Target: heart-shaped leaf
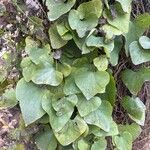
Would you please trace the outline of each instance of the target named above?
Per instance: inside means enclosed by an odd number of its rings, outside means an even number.
[[[108,24],[104,24],[106,25],[102,26],[102,30],[106,33],[106,37],[105,35],[106,39],[110,40],[111,39],[115,36],[118,36],[122,34],[122,32],[118,29],[117,28],[112,26]]]
[[[98,71],[96,72],[88,70],[88,68],[80,68],[82,69],[77,69],[76,73],[75,71],[75,77],[74,75],[75,81],[75,82],[78,87],[82,92],[83,94],[86,98],[88,100],[90,99],[98,93],[103,93],[105,92],[105,88],[106,86],[109,82],[109,74],[107,72],[103,71]]]
[[[131,43],[129,47],[129,48],[131,59],[133,63],[133,64],[138,65],[142,63],[144,63],[150,61],[150,51],[148,50],[144,50],[141,48],[140,47],[137,41],[135,41]]]
[[[128,132],[123,132],[123,133],[117,136],[114,136],[113,138],[113,142],[118,150],[131,150],[132,148],[132,135]]]
[[[37,65],[36,65],[27,57],[22,60],[23,76],[24,76],[26,81],[29,82],[31,79],[34,83],[39,84],[47,84],[53,86],[57,86],[62,82],[63,78],[63,74],[60,72],[55,70],[54,65],[53,67],[53,62],[52,62],[46,58],[46,61],[45,58],[41,58],[41,63]]]
[[[94,125],[100,128],[106,132],[109,132],[110,130],[111,119],[112,120],[111,116],[112,112],[112,108],[111,104],[107,101],[104,100],[98,109],[92,112],[86,116],[85,115],[84,119],[88,124],[93,125]]]
[[[74,107],[77,103],[78,99],[76,95],[70,95],[70,96],[62,98],[59,100],[55,98],[53,98],[52,102],[50,101],[45,101],[45,99],[42,103],[42,106],[45,111],[49,114],[50,122],[51,125],[53,130],[57,132],[61,130],[66,124],[69,121],[72,114],[74,110]]]
[[[134,120],[134,121],[140,125],[142,125],[143,127],[145,120],[145,112],[146,108],[142,101],[137,97],[138,98],[132,98],[128,96],[127,96],[125,97],[124,97],[122,101],[122,105],[127,112],[130,118]]]
[[[82,38],[79,38],[77,34],[76,33],[72,31],[72,33],[73,39],[77,46],[82,52],[82,54],[86,54],[89,53],[95,49],[94,47],[88,47],[86,44],[86,42],[89,36],[90,36],[89,34],[86,38],[86,36]]]
[[[80,17],[80,13],[76,10],[71,10],[69,14],[69,23],[72,29],[77,31],[79,37],[81,38],[85,36],[87,31],[89,31],[93,29],[98,23],[98,19],[96,15],[95,14],[91,14],[87,17],[89,18],[85,18],[81,19]]]
[[[111,74],[110,76],[110,81],[106,87],[106,92],[102,94],[100,94],[101,99],[102,99],[106,100],[110,102],[113,107],[116,101],[116,93],[117,91],[116,86],[116,82],[113,76]]]
[[[112,66],[116,66],[118,64],[119,56],[119,52],[120,52],[123,45],[123,43],[121,39],[116,39],[114,42],[114,48],[112,52],[110,54],[110,60],[109,60]]]
[[[62,39],[62,38],[58,32],[56,24],[55,24],[51,25],[51,26],[49,30],[49,34],[52,48],[54,49],[58,49],[64,46],[65,44],[66,46],[67,41]]]
[[[78,141],[77,146],[79,150],[90,150],[90,146],[88,142],[86,140],[82,139]]]
[[[101,56],[94,59],[93,62],[95,66],[96,66],[99,71],[103,71],[107,70],[108,66],[108,60],[106,56],[105,55],[101,55]]]
[[[142,36],[139,38],[139,42],[142,47],[144,48],[142,49],[150,49],[150,38],[146,36]]]
[[[76,140],[78,138],[85,132],[87,128],[87,124],[86,123],[83,119],[78,116],[76,116],[74,120],[71,120],[65,125],[63,129],[58,132],[56,132],[54,131],[55,136],[60,143],[61,145],[65,146],[70,144]]]
[[[100,138],[100,139],[94,142],[91,148],[91,150],[106,150],[107,146],[107,142],[104,138]]]
[[[79,6],[77,10],[72,10],[70,11],[68,20],[71,28],[74,30],[76,30],[78,34],[81,38],[85,36],[86,32],[92,30],[98,23],[98,18],[100,17],[102,10],[102,2],[98,0],[94,0],[87,2],[83,3]]]
[[[39,43],[35,41],[30,37],[27,37],[25,41],[26,41],[26,45],[25,50],[29,56],[33,63],[34,62],[35,64],[39,64],[40,63],[40,59],[38,58],[44,57],[48,57],[51,50],[50,49],[49,45],[44,46],[46,47],[40,48],[39,47]]]
[[[126,70],[122,72],[122,79],[127,88],[128,88],[133,95],[137,95],[140,90],[141,90],[142,86],[145,81],[150,81],[150,69],[146,68],[141,68],[139,71],[135,72],[131,70],[127,69]]]
[[[39,66],[38,70],[36,70],[36,72],[32,79],[33,82],[37,84],[48,84],[53,86],[57,86],[62,82],[63,78],[63,77],[62,73],[59,72],[54,69],[51,65],[46,65],[48,66]]]
[[[32,77],[34,74],[36,70],[34,63],[33,63],[29,57],[24,57],[26,58],[22,59],[21,66],[23,70],[22,73],[24,77],[24,78],[28,83],[32,78]]]
[[[95,96],[96,97],[94,97],[89,100],[87,100],[84,96],[80,94],[79,96],[78,94],[78,99],[77,108],[81,117],[83,117],[94,111],[99,108],[99,107],[101,104],[101,99],[100,98]]]
[[[76,1],[77,0],[67,0],[69,1],[61,0],[47,0],[46,2],[46,6],[47,6],[49,10],[48,14],[48,18],[51,20],[49,21],[53,21],[57,19],[61,16],[69,11],[74,5]]]
[[[129,32],[125,34],[124,35],[126,40],[125,45],[126,54],[128,57],[129,53],[129,46],[133,41],[138,40],[138,37],[141,36],[141,35],[144,31],[140,28],[137,26],[136,26],[135,22],[131,22],[130,20],[129,25]]]
[[[125,45],[126,54],[128,57],[129,53],[128,55],[129,51],[128,53],[129,49],[129,45],[134,41],[138,40],[139,37],[142,36],[142,35],[147,28],[148,30],[150,23],[150,15],[147,13],[143,13],[145,14],[138,15],[135,20],[129,23],[129,29],[128,33],[125,33],[124,35],[126,40]]]
[[[17,105],[18,102],[16,98],[16,94],[14,89],[12,88],[4,91],[6,92],[2,94],[0,102],[0,109],[12,108],[13,107],[16,105]]]
[[[130,124],[122,125],[121,124],[118,126],[119,130],[120,133],[125,132],[125,131],[130,133],[132,136],[132,141],[134,141],[140,134],[142,130],[140,126],[138,124],[134,123],[131,124],[129,125]]]
[[[57,99],[52,100],[52,106],[55,111],[59,113],[64,114],[68,112],[73,110],[74,106],[77,104],[78,100],[77,96],[75,95],[69,95],[69,96],[61,98],[62,99],[56,100]]]
[[[110,12],[107,10],[106,10],[104,14],[105,18],[107,18],[108,23],[120,30],[121,32],[126,33],[127,33],[129,29],[130,13],[131,9],[130,7],[129,13],[124,13],[122,10],[121,6],[119,4],[115,4],[114,7],[116,13],[115,16],[116,14],[115,18],[112,17]]]
[[[111,42],[106,43],[104,42],[104,38],[102,37],[97,37],[93,35],[92,35],[88,37],[86,41],[86,45],[89,47],[93,47],[102,48],[103,47],[107,56],[110,57],[110,54],[114,48],[114,42],[113,41]]]
[[[65,20],[61,22],[62,23],[57,24],[57,30],[59,34],[62,38],[62,39],[67,41],[72,39],[72,36],[70,31],[69,28],[68,22]]]
[[[33,84],[34,83],[28,82],[30,83],[26,82],[23,78],[17,83],[16,92],[16,96],[19,102],[21,109],[22,114],[26,125],[28,125],[34,122],[38,119],[42,117],[45,113],[45,112],[42,108],[42,100],[45,99],[49,99],[48,94],[50,93],[47,90],[43,89],[40,88]]]
[[[70,76],[66,78],[64,86],[64,93],[67,95],[75,94],[80,93],[81,93],[81,92],[77,86],[76,86],[74,78],[71,74]]]
[[[110,124],[110,131],[109,132],[105,132],[105,131],[96,126],[90,126],[90,133],[92,133],[96,136],[99,137],[114,136],[119,134],[118,127],[116,123],[112,120]]]
[[[63,72],[63,76],[66,77],[70,75],[72,67],[71,69],[71,66],[65,63],[59,63],[57,64],[57,68],[62,74]]]

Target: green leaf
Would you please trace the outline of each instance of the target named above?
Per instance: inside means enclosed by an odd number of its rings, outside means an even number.
[[[42,117],[45,113],[46,112],[42,109],[42,105],[41,104],[43,99],[48,99],[49,92],[46,90],[38,87],[32,83],[30,81],[29,83],[27,82],[22,78],[17,84],[16,91],[16,96],[19,102],[19,104],[21,108],[22,115],[26,125],[28,125],[34,122],[38,119]]]
[[[31,37],[27,37],[25,41],[26,43],[25,51],[26,51],[33,63],[34,62],[35,64],[39,64],[41,59],[39,58],[45,57],[49,57],[49,54],[51,50],[50,49],[49,45],[44,46],[46,47],[40,48],[39,49],[39,45],[38,42],[34,41]]]
[[[34,75],[34,74],[36,70],[34,63],[33,63],[29,57],[26,57],[22,59],[21,64],[21,68],[23,69],[22,72],[24,79],[28,82],[31,80]]]
[[[144,31],[144,30],[138,27],[137,27],[135,23],[130,21],[129,25],[129,29],[128,33],[124,34],[126,42],[125,43],[125,48],[127,57],[129,54],[129,46],[133,41],[138,40],[138,37],[140,37]]]
[[[89,33],[89,35],[82,38],[79,38],[77,34],[73,31],[70,33],[72,33],[73,39],[78,48],[82,51],[82,54],[86,54],[89,53],[95,49],[96,48],[90,47],[89,48],[86,44],[86,42],[88,38],[91,34],[91,33],[93,30]]]
[[[142,63],[144,63],[150,61],[150,51],[149,50],[145,50],[141,49],[137,41],[132,42],[129,47],[129,48],[131,59],[133,63],[133,64],[138,65]]]
[[[116,92],[117,92],[115,79],[114,78],[111,74],[110,76],[110,81],[106,87],[106,92],[102,94],[100,94],[101,99],[102,99],[106,100],[110,102],[113,107],[116,101]]]
[[[123,107],[127,112],[130,118],[134,120],[134,121],[140,125],[144,126],[145,118],[145,112],[146,108],[142,101],[137,97],[138,98],[132,98],[128,96],[127,96],[123,98],[122,105]]]
[[[83,94],[86,98],[88,100],[90,99],[98,93],[103,93],[105,92],[105,88],[106,86],[109,82],[109,74],[107,72],[103,71],[96,71],[96,72],[88,70],[88,68],[80,68],[82,69],[77,69],[75,73],[75,82],[78,87],[82,92]]]
[[[68,19],[70,26],[72,29],[77,31],[79,37],[81,37],[81,38],[85,36],[87,31],[89,31],[93,29],[98,23],[98,19],[101,15],[102,11],[102,2],[98,0],[92,0],[92,1],[81,3],[83,4],[80,4],[77,10],[72,10],[70,11]]]
[[[131,9],[131,4],[132,0],[115,0],[118,1],[120,3],[122,8],[124,12],[129,13],[130,13]]]
[[[49,17],[50,21],[53,21],[57,19],[61,16],[69,11],[74,5],[76,1],[77,0],[70,0],[66,1],[60,0],[47,0],[46,2],[46,6],[47,6],[49,10],[48,15],[48,19]]]
[[[65,146],[70,144],[80,137],[86,130],[87,129],[87,125],[85,121],[81,118],[78,116],[76,116],[74,120],[71,120],[65,125],[63,129],[58,132],[56,132],[54,131],[55,136],[61,145]]]
[[[58,114],[60,112],[62,114],[64,114],[68,112],[68,111],[72,111],[73,107],[77,104],[78,100],[77,96],[75,95],[69,95],[69,96],[62,98],[58,100],[54,99],[52,102],[52,106],[56,112],[57,110]]]
[[[72,40],[68,41],[68,42],[63,48],[63,53],[62,53],[60,61],[66,63],[70,64],[71,65],[76,58],[81,57],[81,52],[79,48],[77,47],[76,43]]]
[[[79,96],[78,94],[78,99],[77,108],[81,117],[83,117],[94,111],[99,108],[99,107],[101,104],[101,99],[100,98],[95,96],[96,97],[94,97],[89,100],[87,100],[84,96],[80,94]]]
[[[53,86],[57,86],[62,82],[63,78],[63,77],[62,73],[61,73],[57,71],[50,65],[45,66],[41,65],[36,71],[36,72],[33,77],[32,80],[34,83],[39,84],[47,84]]]
[[[100,138],[100,139],[94,142],[94,144],[92,144],[91,150],[106,150],[107,146],[107,142],[104,138]]]
[[[74,78],[72,74],[70,76],[65,79],[64,89],[64,93],[67,95],[75,94],[80,93],[81,93],[81,92],[77,86],[76,86]]]
[[[70,75],[72,69],[71,66],[65,63],[58,63],[57,68],[62,74],[63,72],[64,77],[66,77]]]
[[[77,68],[74,69],[73,75],[75,73],[76,69],[84,67],[87,67],[88,68],[90,63],[87,57],[80,57],[82,58],[78,58],[74,60],[73,65],[73,66]]]
[[[97,17],[98,18],[101,16],[102,12],[102,2],[98,0],[93,0],[91,1],[82,3],[78,8],[78,12],[79,11],[82,18],[83,18],[86,17],[84,18],[88,17],[89,14],[95,14]]]
[[[96,126],[90,126],[90,133],[93,133],[95,136],[100,137],[112,136],[117,135],[119,134],[118,127],[116,123],[112,120],[110,123],[110,131],[108,132],[103,131],[103,130]]]
[[[118,150],[131,150],[132,148],[132,135],[128,132],[124,132],[118,136],[114,136],[113,138],[113,142]]]
[[[38,121],[39,123],[44,124],[48,124],[49,122],[49,116],[50,115],[46,114],[45,115],[41,117]]]
[[[72,29],[77,31],[79,37],[81,38],[85,36],[87,32],[88,31],[92,30],[98,23],[98,19],[96,15],[95,14],[91,14],[87,17],[89,18],[85,18],[81,19],[80,17],[80,13],[76,10],[71,10],[69,14],[69,18],[67,19],[69,19],[69,23]]]
[[[104,42],[104,38],[102,37],[97,37],[93,35],[89,36],[89,37],[86,42],[86,45],[89,47],[93,47],[102,48],[103,47],[105,52],[108,57],[110,56],[110,54],[112,51],[114,47],[114,42],[113,41],[108,43],[106,43]]]
[[[106,132],[109,132],[110,130],[111,118],[112,120],[111,116],[112,112],[112,108],[111,104],[107,101],[104,100],[98,109],[92,112],[86,116],[85,115],[84,119],[88,124],[93,125],[94,125],[100,128]]]
[[[59,100],[55,98],[52,99],[52,102],[43,100],[42,105],[43,109],[47,112],[49,116],[50,122],[51,125],[53,130],[57,132],[59,132],[66,124],[70,119],[71,116],[74,110],[74,107],[77,103],[78,99],[76,95],[70,95],[70,96],[62,98]]]
[[[51,25],[51,26],[49,30],[49,34],[52,48],[54,49],[58,49],[64,46],[65,44],[66,46],[67,41],[63,40],[61,36],[59,35],[56,24],[55,24]]]
[[[73,150],[72,145],[64,146],[60,144],[59,143],[58,150]]]
[[[91,133],[98,137],[104,137],[118,135],[119,133],[117,124],[112,120],[110,124],[110,131],[109,132],[105,132],[105,131],[96,126],[91,125],[93,126],[90,126],[90,133]]]
[[[141,68],[139,71],[135,72],[131,70],[127,69],[126,70],[122,72],[122,78],[123,82],[133,95],[137,95],[140,90],[141,90],[142,86],[145,81],[150,81],[150,69],[146,68]]]
[[[123,44],[122,40],[118,39],[117,38],[114,42],[114,48],[112,52],[110,54],[110,60],[109,60],[112,66],[116,66],[118,64],[119,56],[119,52],[120,52],[123,45]]]
[[[41,63],[37,65],[36,65],[27,57],[22,60],[22,64],[21,65],[23,69],[23,75],[26,81],[29,82],[31,79],[34,83],[39,84],[47,84],[53,86],[57,86],[62,82],[63,78],[63,74],[60,72],[55,70],[55,69],[53,65],[53,61],[52,63],[50,59],[47,60],[47,58],[45,59],[46,58],[41,58]]]
[[[49,129],[51,128],[45,128],[47,129],[43,128],[46,130],[39,132],[36,136],[35,141],[37,146],[39,150],[55,150],[57,147],[57,142],[56,137],[55,139],[53,132]]]
[[[63,91],[64,83],[63,82],[58,86],[53,87],[55,86],[48,86],[47,88],[50,92],[51,93],[57,97],[57,98],[61,98],[65,96],[64,92]]]
[[[129,125],[130,124],[122,125],[121,124],[118,126],[119,130],[120,133],[125,132],[125,131],[130,133],[132,136],[132,141],[133,141],[138,137],[139,137],[140,134],[142,130],[140,126],[138,124],[134,123],[131,124]]]
[[[107,10],[104,12],[104,17],[107,18],[108,23],[113,26],[117,28],[119,30],[124,33],[127,33],[129,29],[130,13],[131,9],[130,7],[129,13],[124,13],[122,10],[121,6],[117,4],[115,4],[114,6],[114,10],[115,9],[117,13],[116,12],[116,16],[113,20],[113,17],[112,17],[110,12]]]
[[[138,40],[139,37],[142,36],[142,35],[146,29],[148,29],[150,25],[150,15],[147,13],[143,13],[145,14],[142,14],[138,16],[137,17],[133,22],[130,21],[129,25],[129,29],[128,33],[124,34],[126,40],[125,45],[126,54],[128,57],[129,46],[132,42]]]
[[[142,36],[139,38],[139,42],[142,47],[144,48],[142,49],[150,49],[150,38],[146,36]]]
[[[72,39],[72,37],[71,33],[69,29],[69,25],[67,21],[65,20],[61,22],[62,23],[57,24],[57,30],[59,34],[62,38],[62,39],[67,41]]]
[[[4,92],[2,96],[1,95],[0,105],[0,109],[12,108],[13,107],[16,105],[17,105],[18,102],[16,98],[16,94],[14,89],[13,88],[5,90],[5,94]]]
[[[106,39],[111,39],[115,36],[118,36],[122,34],[122,32],[115,27],[112,26],[108,24],[106,24],[102,26],[102,30],[106,33],[106,37],[105,35]]]
[[[78,141],[78,149],[81,150],[90,150],[90,146],[86,140],[82,139]]]
[[[96,66],[99,71],[103,71],[107,70],[108,66],[108,60],[106,56],[105,55],[101,55],[101,56],[94,59],[93,62],[95,66]]]

